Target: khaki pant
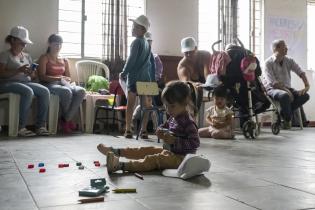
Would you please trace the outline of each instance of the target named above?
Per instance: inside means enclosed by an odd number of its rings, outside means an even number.
[[[120,156],[130,159],[134,159],[125,163],[125,170],[131,172],[142,172],[155,170],[170,169],[174,169],[178,168],[184,157],[183,155],[177,155],[167,150],[161,148],[153,147],[142,147],[138,148],[130,148],[120,149]]]

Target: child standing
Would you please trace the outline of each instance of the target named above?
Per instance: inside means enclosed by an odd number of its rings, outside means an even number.
[[[107,168],[109,173],[111,173],[120,170],[132,172],[139,172],[167,169],[176,169],[180,165],[186,154],[195,153],[200,144],[197,127],[192,119],[186,109],[188,104],[190,101],[190,91],[189,87],[186,83],[179,81],[174,81],[168,83],[162,93],[162,100],[170,117],[166,123],[156,130],[156,135],[163,140],[164,144],[163,148],[153,147],[128,148],[122,149],[115,149],[111,147],[107,147],[103,144],[99,144],[97,148],[102,153],[107,156]],[[119,161],[119,156],[134,160],[123,162]]]
[[[220,87],[215,88],[213,93],[214,97],[214,106],[210,107],[206,112],[207,112],[207,120],[210,125],[209,127],[201,128],[198,131],[200,137],[220,139],[232,139],[234,138],[233,125],[233,114],[232,110],[227,107],[226,104],[226,95],[227,97],[226,89],[222,86],[218,86]]]
[[[147,17],[142,15],[133,20],[132,35],[137,38],[132,42],[130,49],[130,54],[127,60],[123,70],[118,77],[123,80],[127,80],[126,82],[128,90],[127,99],[126,122],[126,128],[124,136],[127,138],[132,138],[131,125],[133,111],[135,103],[136,95],[136,81],[151,81],[150,75],[151,61],[150,63],[151,50],[150,45],[144,37],[144,35],[148,30],[150,25],[149,21]],[[148,115],[145,113],[142,125],[141,138],[146,139],[148,138],[146,127]],[[144,97],[144,106],[147,107],[151,105],[146,97]]]

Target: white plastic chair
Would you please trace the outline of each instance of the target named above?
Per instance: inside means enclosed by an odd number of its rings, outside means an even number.
[[[78,85],[83,86],[85,86],[88,80],[91,75],[98,75],[103,76],[107,79],[109,80],[109,74],[110,76],[109,68],[104,64],[100,62],[89,60],[80,60],[82,61],[77,61],[75,64],[77,72],[78,81]],[[86,126],[85,131],[90,132],[92,132],[93,124],[92,126],[88,123],[87,122],[88,121],[93,123],[94,121],[94,111],[92,115],[91,115],[90,111],[86,110],[86,114],[85,118],[83,117],[82,104],[80,107],[80,112],[81,124],[83,127],[83,119],[85,119],[86,123]],[[94,109],[96,100],[92,100],[92,106]]]
[[[80,60],[82,61],[77,61],[75,64],[77,72],[78,80],[78,85],[82,86],[86,84],[88,80],[91,75],[98,75],[103,76],[108,79],[109,79],[109,71],[108,67],[104,64],[100,62],[89,60]]]
[[[11,137],[16,137],[18,134],[19,116],[19,111],[20,97],[18,94],[8,93],[3,93],[1,94],[0,95],[0,100],[8,100],[8,124],[9,130],[8,135]]]

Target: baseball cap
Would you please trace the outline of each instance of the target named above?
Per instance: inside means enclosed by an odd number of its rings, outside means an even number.
[[[192,37],[185,37],[187,38],[183,38],[181,41],[181,52],[184,53],[189,51],[193,51],[196,47],[197,46],[196,43],[195,39]]]
[[[148,19],[145,15],[141,15],[135,19],[129,19],[129,20],[134,22],[138,24],[139,25],[143,26],[146,30],[147,32],[150,26],[150,23]]]
[[[152,34],[150,32],[146,32],[144,35],[144,36],[148,41],[152,40],[150,41],[154,40],[152,38]]]
[[[34,43],[29,39],[29,33],[27,29],[22,26],[16,26],[11,29],[10,34],[11,36],[19,39],[25,43],[30,44]]]
[[[204,172],[209,171],[210,165],[210,161],[203,156],[201,156],[194,154],[187,154],[177,169],[166,169],[162,171],[163,176],[174,177],[183,179],[187,179],[203,173]]]

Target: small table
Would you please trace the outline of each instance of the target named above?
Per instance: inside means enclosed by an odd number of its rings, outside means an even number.
[[[86,98],[85,96],[86,101],[86,105],[85,122],[85,132],[88,133],[93,133],[93,128],[95,113],[95,105],[97,100],[105,100],[114,99],[114,95],[103,95],[95,93],[87,93]]]

